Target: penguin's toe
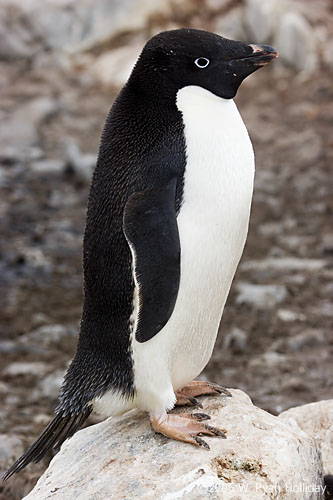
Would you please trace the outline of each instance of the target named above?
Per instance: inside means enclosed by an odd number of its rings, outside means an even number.
[[[208,395],[217,395],[223,394],[226,396],[230,397],[233,395],[227,389],[215,383],[210,382],[206,381],[192,381],[181,389],[175,392],[177,397],[176,404],[177,406],[184,405],[194,406],[198,406],[202,409],[202,405],[198,399],[195,399],[199,396]]]
[[[204,413],[191,413],[193,414],[188,414],[190,417],[196,419],[198,421],[210,420],[211,418],[210,416]]]
[[[208,425],[201,422],[201,420],[206,420],[208,416],[205,414],[169,414],[164,413],[160,414],[151,414],[151,424],[153,429],[157,432],[169,438],[185,442],[209,449],[208,444],[200,436],[206,436],[226,438],[226,434],[220,429]]]
[[[230,391],[222,386],[221,386],[218,384],[210,382],[206,382],[206,383],[214,392],[219,394],[223,394],[229,397],[232,397],[232,395]]]

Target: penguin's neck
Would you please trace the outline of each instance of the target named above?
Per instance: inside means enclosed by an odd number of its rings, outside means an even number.
[[[177,92],[176,103],[178,109],[183,115],[184,122],[187,122],[186,118],[201,117],[210,120],[210,127],[213,128],[216,124],[219,128],[216,133],[221,132],[221,121],[224,121],[226,125],[226,130],[223,130],[224,134],[228,128],[228,122],[237,141],[237,131],[232,128],[238,125],[242,135],[247,131],[236,105],[233,99],[224,99],[201,87],[197,86],[185,86]]]
[[[185,181],[188,187],[187,192],[187,199],[192,198],[197,205],[201,202],[207,211],[207,202],[214,207],[213,194],[217,197],[216,203],[223,203],[234,207],[234,210],[242,210],[244,200],[248,201],[248,194],[252,192],[254,172],[254,157],[252,145],[246,128],[235,103],[232,99],[224,99],[201,87],[195,86],[187,86],[178,91],[176,105],[182,115],[186,147],[187,163],[185,173]]]

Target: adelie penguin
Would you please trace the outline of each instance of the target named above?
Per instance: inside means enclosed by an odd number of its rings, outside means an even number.
[[[6,479],[32,461],[37,463],[51,448],[57,448],[80,428],[92,411],[107,416],[117,415],[135,407],[148,412],[153,430],[168,437],[208,448],[201,435],[226,437],[221,431],[201,421],[208,416],[188,413],[177,414],[167,413],[177,404],[197,404],[196,396],[229,392],[213,383],[195,381],[210,359],[228,292],[246,240],[254,180],[254,154],[247,131],[233,99],[241,83],[245,78],[277,56],[275,49],[265,45],[251,45],[195,29],[179,29],[160,33],[147,42],[126,84],[116,99],[107,118],[89,196],[84,244],[84,303],[77,351],[65,377],[54,418],[33,445],[5,474]]]

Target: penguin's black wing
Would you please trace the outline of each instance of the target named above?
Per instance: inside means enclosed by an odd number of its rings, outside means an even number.
[[[176,214],[175,200],[177,179],[173,176],[158,189],[147,189],[133,194],[127,202],[124,212],[123,229],[131,250],[133,259],[133,269],[139,296],[138,322],[136,332],[136,341],[141,342],[148,341],[153,337],[165,326],[173,311],[177,297],[180,279],[180,245]]]

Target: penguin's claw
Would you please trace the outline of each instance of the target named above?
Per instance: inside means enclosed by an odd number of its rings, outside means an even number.
[[[183,405],[203,407],[200,401],[196,398],[197,396],[223,394],[229,397],[232,397],[232,394],[225,388],[217,384],[211,382],[201,381],[193,381],[188,384],[178,391],[176,391],[176,395],[177,399],[175,405],[179,406]]]
[[[192,419],[199,421],[210,420],[211,418],[210,416],[204,413],[189,413],[181,412],[183,413],[178,413],[179,416],[183,418],[187,418]]]
[[[189,400],[192,404],[194,406],[198,406],[199,408],[203,408],[203,406],[201,402],[197,399],[193,397],[190,397]]]
[[[213,432],[214,435],[217,436],[221,437],[225,439],[226,439],[227,436],[226,435],[223,431],[217,428],[210,426],[206,425],[208,426],[206,426],[209,431]]]
[[[191,413],[193,414],[188,414],[190,417],[196,419],[198,421],[210,420],[211,418],[210,416],[204,413]]]
[[[223,394],[229,397],[233,397],[232,396],[231,392],[222,386],[219,385],[214,383],[208,382],[206,382],[207,385],[213,389],[216,393]]]
[[[203,406],[201,402],[196,398],[191,396],[189,396],[176,392],[177,399],[175,405],[176,406],[198,406],[199,408],[203,408]]]
[[[208,416],[204,414],[169,414],[163,413],[161,414],[151,414],[151,424],[155,432],[162,434],[167,437],[199,446],[209,449],[208,445],[200,436],[205,435],[215,437],[227,438],[225,434],[222,430],[200,422],[202,420],[206,420]]]
[[[208,443],[198,436],[195,436],[194,438],[197,444],[202,447],[207,448],[205,449],[210,450],[210,445],[209,447]]]

